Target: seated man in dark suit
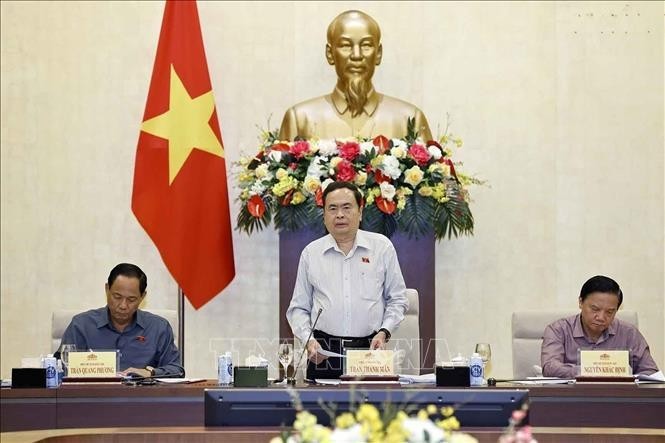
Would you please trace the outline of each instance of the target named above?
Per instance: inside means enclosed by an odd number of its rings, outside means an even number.
[[[111,270],[105,287],[107,306],[75,315],[63,335],[62,344],[75,344],[77,350],[119,350],[119,369],[124,374],[137,374],[144,377],[169,375],[176,376],[184,376],[185,371],[181,365],[180,353],[175,345],[173,331],[167,320],[159,316],[138,309],[146,295],[147,277],[138,266],[126,263],[120,263]]]
[[[614,318],[623,300],[623,294],[617,283],[610,278],[596,275],[583,284],[579,298],[580,314],[559,320],[547,326],[544,332],[541,354],[543,375],[566,378],[572,378],[578,375],[578,349],[595,349],[602,350],[625,349],[630,351],[630,362],[634,374],[650,374],[659,371],[652,357],[646,340],[635,326]]]

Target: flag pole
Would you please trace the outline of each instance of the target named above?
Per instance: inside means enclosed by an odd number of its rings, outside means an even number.
[[[181,366],[185,367],[185,351],[184,347],[185,323],[184,308],[185,304],[184,299],[184,293],[181,287],[178,285],[178,305],[177,309],[178,321],[178,343],[177,343],[181,358]]]

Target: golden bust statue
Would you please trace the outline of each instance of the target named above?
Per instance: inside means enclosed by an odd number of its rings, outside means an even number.
[[[326,58],[329,64],[334,66],[338,77],[336,85],[332,93],[300,103],[288,109],[284,116],[280,131],[280,140],[292,140],[297,136],[308,139],[314,137],[328,139],[352,136],[361,137],[371,137],[382,135],[392,138],[401,138],[407,135],[407,118],[415,118],[415,127],[423,139],[428,140],[432,138],[430,128],[422,111],[410,103],[378,93],[372,83],[375,67],[380,64],[382,56],[381,32],[377,22],[370,16],[360,11],[350,10],[340,14],[330,24],[327,31]]]

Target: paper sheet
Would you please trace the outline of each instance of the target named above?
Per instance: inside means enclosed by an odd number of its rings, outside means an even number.
[[[636,383],[640,384],[643,383],[665,383],[665,376],[661,370],[657,372],[649,375],[639,374],[636,377]]]
[[[207,380],[203,378],[156,378],[156,381],[163,383],[172,384],[176,384],[181,383],[179,384],[195,383]]]
[[[329,357],[333,357],[346,358],[346,356],[345,355],[336,353],[322,349],[318,349],[317,352],[318,353],[325,356]]]
[[[436,376],[433,372],[429,374],[417,375],[406,375],[400,374],[399,379],[400,383],[408,384],[413,383],[426,383],[431,384],[436,382]]]
[[[560,384],[564,384],[575,383],[575,379],[565,379],[554,377],[527,377],[527,380],[516,380],[512,381],[512,383],[524,385],[537,385]]]

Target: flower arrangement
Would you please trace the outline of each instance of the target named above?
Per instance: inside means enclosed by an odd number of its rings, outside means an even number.
[[[389,408],[385,408],[383,416],[375,406],[366,403],[359,406],[355,412],[345,412],[337,416],[334,421],[335,428],[331,429],[318,424],[316,416],[304,410],[297,413],[293,428],[297,433],[284,432],[281,436],[273,438],[270,443],[310,443],[361,442],[401,443],[407,442],[414,443],[418,442],[447,443],[477,443],[476,439],[467,434],[457,432],[460,426],[452,407],[444,407],[440,409],[433,405],[419,411],[412,417],[405,412]]]
[[[448,237],[472,234],[474,221],[469,206],[467,186],[482,182],[462,173],[452,159],[453,149],[463,146],[461,139],[445,133],[439,140],[422,141],[415,130],[415,119],[408,119],[408,135],[403,139],[389,139],[381,135],[372,139],[352,138],[332,140],[297,140],[293,142],[279,141],[277,131],[264,131],[258,153],[253,157],[244,157],[237,164],[240,168],[238,175],[241,207],[237,220],[237,228],[249,234],[262,229],[272,221],[278,230],[294,231],[310,227],[322,229],[322,194],[328,184],[334,181],[353,181],[364,194],[362,229],[382,233],[389,237],[398,230],[417,237],[433,232],[437,240]]]

